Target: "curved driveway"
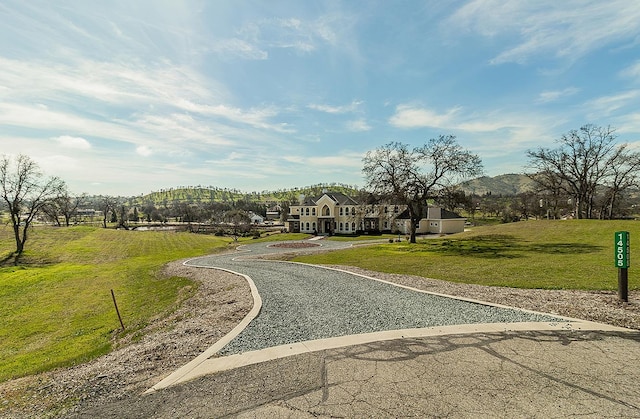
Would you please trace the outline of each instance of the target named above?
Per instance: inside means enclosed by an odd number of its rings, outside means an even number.
[[[560,317],[429,293],[342,271],[303,264],[260,259],[262,255],[274,253],[290,253],[296,249],[273,247],[274,243],[257,243],[242,247],[240,252],[198,258],[187,261],[187,265],[227,270],[243,275],[249,280],[257,304],[237,327],[197,357],[146,391],[150,393],[211,374],[280,359],[321,351],[399,339],[420,339],[429,337],[478,333],[504,333],[534,331],[547,331],[561,333],[587,330],[618,332],[628,330],[598,323]],[[347,248],[351,243],[324,241],[318,250]]]
[[[219,352],[223,355],[234,354],[286,344],[333,337],[391,330],[407,329],[464,324],[530,322],[558,322],[566,319],[514,309],[484,305],[412,290],[341,271],[308,265],[260,259],[255,258],[267,254],[291,252],[296,249],[273,247],[274,243],[257,243],[241,247],[239,252],[198,258],[188,261],[187,265],[220,268],[246,275],[253,280],[262,299],[263,304],[259,314],[241,333]],[[323,241],[317,250],[337,249],[350,247],[352,243]]]

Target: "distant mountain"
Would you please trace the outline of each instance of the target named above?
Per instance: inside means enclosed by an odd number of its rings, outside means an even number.
[[[498,176],[490,177],[484,176],[479,178],[464,182],[460,186],[463,191],[468,194],[484,195],[490,193],[493,195],[514,195],[533,190],[533,181],[525,175],[519,174],[506,174]]]

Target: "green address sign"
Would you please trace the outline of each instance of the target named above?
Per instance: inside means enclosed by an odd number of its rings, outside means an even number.
[[[615,266],[618,268],[629,268],[630,264],[630,253],[629,236],[629,232],[625,231],[615,232],[614,247]]]

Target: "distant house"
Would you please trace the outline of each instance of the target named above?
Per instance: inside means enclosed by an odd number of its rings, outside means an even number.
[[[249,216],[251,221],[251,224],[259,225],[264,223],[264,217],[261,216],[261,215],[253,213],[254,212],[249,212]]]
[[[382,232],[408,234],[410,230],[410,223],[406,206],[383,203],[375,204],[361,203],[342,193],[324,191],[319,197],[301,197],[298,205],[291,205],[287,220],[289,232],[300,232],[323,235],[344,234],[369,234]],[[417,230],[418,234],[437,233],[454,233],[464,231],[465,219],[451,212],[435,207],[428,209],[427,216],[421,220]]]
[[[278,221],[280,218],[281,211],[281,207],[279,206],[273,206],[275,207],[268,208],[266,212],[266,219],[270,221]]]

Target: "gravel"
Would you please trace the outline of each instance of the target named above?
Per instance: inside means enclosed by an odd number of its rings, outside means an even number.
[[[221,255],[195,259],[189,263],[201,266],[216,266],[247,274],[252,278],[263,300],[263,306],[257,318],[239,335],[219,352],[226,355],[261,349],[284,344],[331,337],[390,330],[463,324],[529,322],[555,322],[562,321],[558,317],[484,305],[418,292],[334,270],[293,263],[247,259],[230,255]],[[274,254],[275,248],[262,245],[253,245],[246,248],[250,256],[258,256],[263,252]]]

